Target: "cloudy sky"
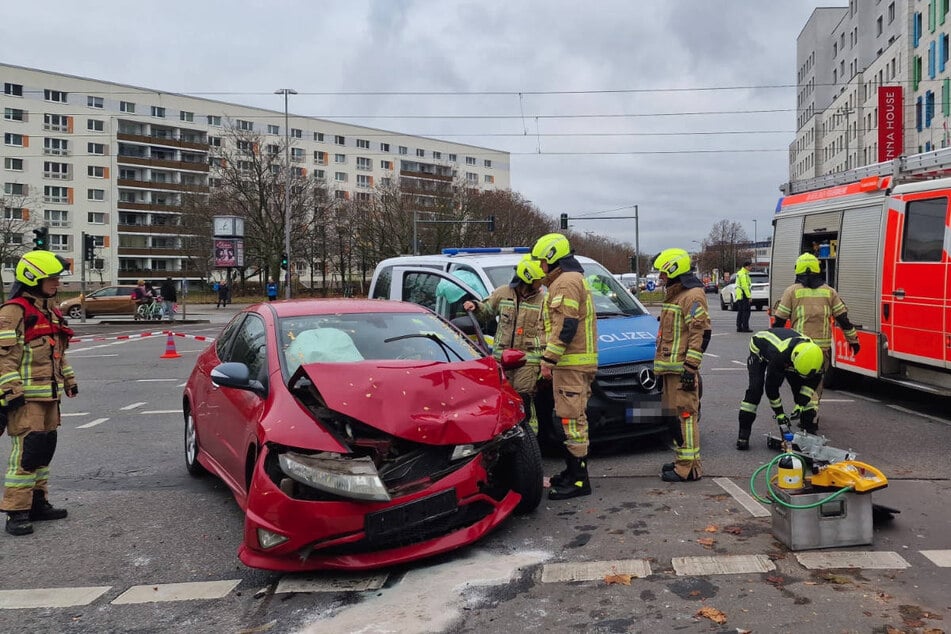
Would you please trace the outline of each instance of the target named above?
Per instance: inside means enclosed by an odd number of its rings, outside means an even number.
[[[673,245],[695,250],[719,218],[739,221],[750,237],[768,234],[780,183],[787,179],[787,148],[795,133],[795,60],[797,35],[816,6],[843,5],[846,1],[786,0],[597,0],[586,2],[555,0],[319,0],[164,0],[148,3],[106,0],[5,3],[0,33],[6,63],[281,110],[284,102],[273,90],[289,86],[300,93],[291,97],[291,112],[511,151],[513,188],[552,217],[568,212],[576,231],[589,231],[634,243],[634,220],[597,220],[598,216],[633,215],[632,205],[638,204],[641,252],[651,253]]]

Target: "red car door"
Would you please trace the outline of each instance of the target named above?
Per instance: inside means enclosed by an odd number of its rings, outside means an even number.
[[[891,201],[888,216],[884,260],[882,303],[883,330],[888,337],[889,353],[899,358],[944,366],[948,352],[948,325],[945,305],[948,286],[948,256],[944,248],[948,219],[948,190],[903,194],[900,200]]]

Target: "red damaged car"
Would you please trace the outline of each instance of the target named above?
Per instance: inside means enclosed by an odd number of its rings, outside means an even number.
[[[254,305],[239,313],[199,357],[184,390],[185,450],[187,470],[195,476],[210,472],[222,479],[231,489],[246,518],[239,558],[249,567],[286,571],[338,568],[352,570],[391,565],[435,555],[477,541],[513,513],[535,510],[542,495],[542,464],[536,438],[523,422],[522,400],[505,380],[502,369],[525,363],[522,353],[511,351],[500,364],[444,319],[416,304],[378,300],[303,300]]]

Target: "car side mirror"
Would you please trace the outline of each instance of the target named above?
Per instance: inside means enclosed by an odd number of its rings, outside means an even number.
[[[211,370],[210,377],[215,385],[250,391],[263,396],[264,391],[264,387],[261,382],[250,378],[250,370],[246,364],[238,362],[227,362],[218,365]]]
[[[504,370],[512,370],[520,368],[524,366],[526,362],[526,353],[523,351],[509,348],[502,351],[501,360],[501,365]]]

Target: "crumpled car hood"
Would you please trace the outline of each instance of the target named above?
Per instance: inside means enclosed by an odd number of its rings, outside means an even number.
[[[435,445],[450,445],[487,441],[521,420],[521,400],[508,384],[501,381],[498,367],[492,358],[484,358],[467,362],[445,363],[410,361],[368,361],[344,364],[326,363],[305,364],[301,368],[309,377],[329,408],[394,436],[420,443]]]

